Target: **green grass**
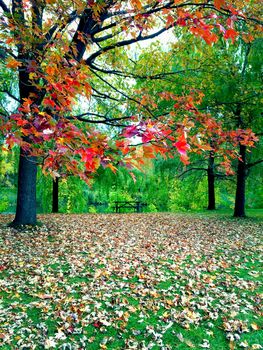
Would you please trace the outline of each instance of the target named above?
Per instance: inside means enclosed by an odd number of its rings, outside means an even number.
[[[214,210],[196,210],[184,212],[181,214],[195,215],[199,215],[203,217],[209,217],[228,218],[232,218],[238,220],[238,218],[233,218],[234,209],[218,209]],[[245,209],[246,215],[247,216],[243,219],[259,219],[263,220],[263,208],[258,208],[260,209]]]
[[[170,214],[71,216],[41,216],[44,225],[28,232],[16,231],[3,225],[8,218],[2,219],[0,252],[2,259],[0,265],[0,345],[2,350],[23,349],[154,349],[202,349],[208,348],[213,350],[240,349],[247,344],[247,349],[259,349],[263,341],[263,321],[260,306],[263,291],[261,233],[262,226],[258,220],[233,220],[226,217],[226,213],[216,214],[198,214],[174,215]]]

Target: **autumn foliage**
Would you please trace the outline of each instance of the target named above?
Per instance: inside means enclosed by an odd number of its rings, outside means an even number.
[[[114,54],[118,54],[117,50],[131,44],[153,38],[171,28],[187,28],[192,34],[201,38],[209,45],[213,45],[221,38],[235,42],[238,37],[248,40],[253,40],[252,32],[257,31],[259,26],[257,3],[248,7],[240,1],[217,0],[205,3],[197,1],[190,6],[181,1],[102,1],[98,2],[92,1],[59,2],[55,1],[19,1],[13,1],[11,8],[1,1],[2,15],[1,26],[1,48],[5,53],[5,66],[18,74],[19,96],[19,106],[15,113],[1,118],[0,129],[5,138],[5,148],[12,148],[16,143],[28,154],[38,157],[43,166],[44,171],[49,171],[54,177],[68,173],[78,174],[84,179],[88,179],[100,166],[109,167],[115,171],[117,163],[129,168],[142,165],[142,158],[152,158],[159,154],[172,157],[177,153],[186,165],[189,161],[188,153],[211,149],[211,144],[217,145],[216,152],[221,152],[224,158],[223,164],[229,169],[231,158],[236,156],[235,146],[238,139],[248,146],[253,146],[256,138],[252,131],[242,130],[226,132],[212,116],[197,110],[203,96],[195,90],[187,96],[177,96],[165,91],[158,97],[168,101],[174,100],[174,106],[168,115],[157,115],[158,105],[154,105],[151,96],[142,96],[133,114],[117,117],[98,116],[89,110],[81,115],[75,114],[77,102],[81,99],[87,107],[97,93],[93,88],[93,81],[98,73],[106,73],[114,70]],[[99,127],[103,123],[111,127],[118,126],[122,120],[122,128],[115,132],[113,139],[108,131]],[[138,143],[143,145],[142,150],[134,145]],[[211,136],[217,141],[211,143]],[[247,23],[242,28],[239,23]]]

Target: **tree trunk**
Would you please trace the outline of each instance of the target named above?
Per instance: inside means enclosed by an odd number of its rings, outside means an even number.
[[[245,217],[245,192],[246,172],[246,147],[247,146],[239,144],[240,150],[240,160],[238,160],[237,178],[236,191],[235,202],[234,217]]]
[[[52,199],[52,213],[58,213],[59,209],[59,180],[57,177],[53,182]]]
[[[26,151],[21,148],[20,153],[18,175],[17,205],[15,218],[12,225],[16,226],[23,225],[37,225],[36,204],[36,191],[37,169],[37,158],[31,155]],[[27,60],[32,59],[29,52],[26,52],[23,42],[22,44],[17,45],[18,51],[18,58],[23,64],[19,70],[19,90],[20,100],[23,101],[31,96],[37,96],[37,100],[34,100],[34,104],[39,105],[42,97],[38,90],[33,86],[29,76],[31,76],[27,66]],[[22,2],[18,1],[14,3],[13,13],[15,13],[17,17],[16,19],[23,23],[24,23],[24,13],[21,6]],[[24,141],[29,143],[31,142],[29,137],[24,137]],[[16,37],[20,38],[20,34],[18,32]]]
[[[19,164],[18,175],[18,183],[17,202],[16,213],[15,218],[12,225],[16,226],[23,225],[36,225],[37,221],[36,214],[36,187],[37,167],[36,158],[31,156],[27,156],[27,152],[21,149],[20,152]]]
[[[208,164],[207,174],[208,182],[208,205],[207,209],[210,210],[214,210],[216,209],[215,204],[215,183],[214,164],[214,156],[213,152],[210,152]]]

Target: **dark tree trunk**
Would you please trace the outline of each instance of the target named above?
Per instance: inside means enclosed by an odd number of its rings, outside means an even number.
[[[59,180],[57,177],[53,182],[52,199],[52,213],[58,213],[59,209]]]
[[[36,158],[31,156],[27,156],[26,152],[21,149],[20,152],[19,166],[18,175],[18,187],[17,200],[16,215],[14,220],[12,224],[15,226],[24,225],[36,225],[37,221],[36,214],[36,187],[37,167]]]
[[[236,190],[235,203],[234,216],[237,217],[245,217],[245,192],[246,172],[246,146],[240,144],[240,160],[238,160],[237,177]]]
[[[214,153],[212,152],[210,152],[208,164],[207,174],[208,182],[208,210],[214,210],[216,209],[215,204],[215,183],[214,164]]]
[[[37,225],[36,204],[36,190],[37,168],[37,158],[31,155],[26,151],[21,148],[20,153],[18,175],[17,205],[15,218],[12,224],[15,226],[24,225]],[[18,57],[23,63],[19,71],[19,92],[21,101],[30,97],[31,93],[37,96],[41,95],[39,93],[32,84],[29,77],[30,72],[27,68],[26,60],[30,59],[30,55],[24,49],[24,45],[22,44],[17,46],[18,48]],[[15,8],[14,11],[21,22],[24,23],[24,17],[20,1],[14,3]],[[25,137],[23,140],[29,143],[31,142],[29,137]],[[38,105],[37,101],[34,102]]]

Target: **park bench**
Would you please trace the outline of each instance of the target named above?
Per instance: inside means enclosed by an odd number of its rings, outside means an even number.
[[[140,201],[115,201],[114,204],[115,202],[114,208],[115,206],[115,211],[116,213],[120,213],[121,211],[121,209],[134,209],[134,213],[135,212],[139,213],[142,212],[143,207],[146,207],[147,205],[147,203],[144,203]]]

